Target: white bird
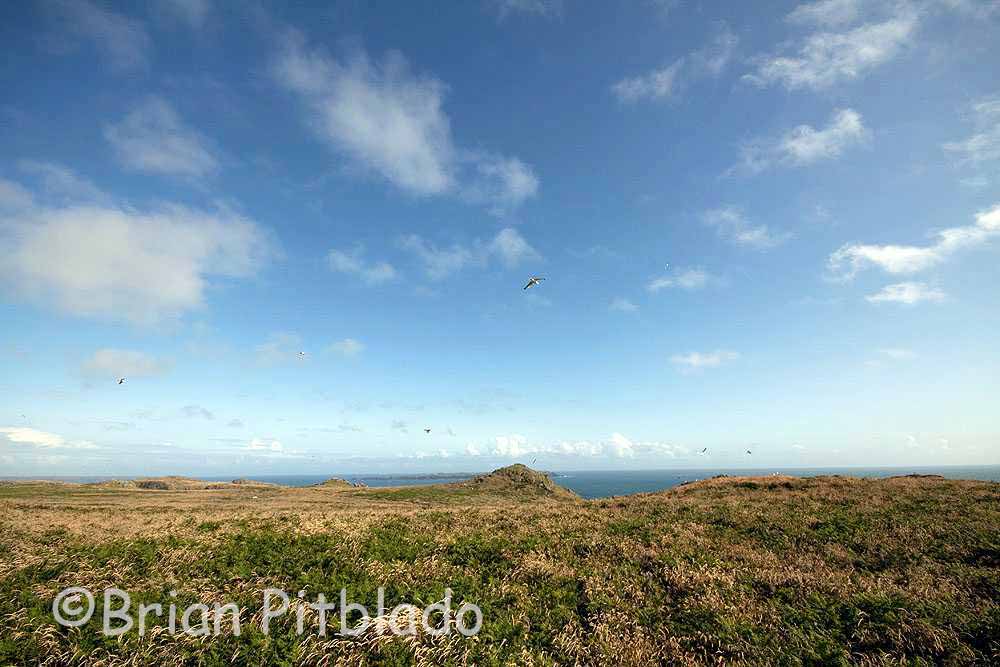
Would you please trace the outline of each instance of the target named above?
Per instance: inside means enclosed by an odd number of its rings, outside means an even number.
[[[540,284],[541,280],[542,281],[546,279],[543,277],[532,276],[529,280],[525,286],[524,286],[523,290],[526,290],[536,285]]]
[[[120,385],[124,383],[125,381],[125,377],[121,377],[120,379],[119,377],[117,384]]]

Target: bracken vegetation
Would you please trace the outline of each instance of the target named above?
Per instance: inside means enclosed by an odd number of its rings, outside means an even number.
[[[392,489],[361,489],[342,484],[300,488],[239,484],[197,489],[175,481],[174,490],[110,485],[0,484],[0,664],[261,664],[398,665],[991,664],[1000,663],[1000,484],[924,478],[721,478],[689,484],[665,492],[585,502],[521,466],[475,482]],[[100,609],[86,626],[65,629],[54,622],[51,606],[55,593],[69,586],[124,589],[138,603],[236,603],[241,609],[241,633],[205,638],[167,632],[167,620],[150,616],[146,632],[105,638],[100,631]],[[304,608],[305,632],[295,632],[296,593],[303,589],[306,602],[347,589],[350,599],[374,610],[380,585],[389,608],[404,601],[422,608],[441,599],[447,586],[454,591],[453,608],[467,601],[481,606],[485,620],[477,637],[393,634],[396,618],[386,613],[356,637],[315,635],[315,611]],[[293,608],[265,633],[260,629],[262,590],[269,587],[288,590]]]

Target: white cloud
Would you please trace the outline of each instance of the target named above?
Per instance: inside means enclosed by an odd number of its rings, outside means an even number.
[[[876,303],[891,302],[912,305],[923,301],[940,302],[946,298],[946,294],[938,288],[932,287],[924,283],[910,282],[904,282],[886,286],[880,292],[866,297],[869,302]]]
[[[39,448],[99,449],[97,445],[88,441],[68,441],[59,435],[27,427],[1,427],[0,432],[7,441],[18,444],[24,444]]]
[[[327,348],[331,352],[346,357],[356,357],[365,349],[365,345],[359,341],[352,338],[347,338],[333,343]]]
[[[834,27],[852,23],[860,17],[861,0],[817,0],[813,2],[804,3],[796,7],[791,13],[786,16],[787,21],[794,24],[810,25],[828,27]]]
[[[1000,96],[980,100],[972,105],[972,116],[976,132],[964,140],[943,143],[943,149],[947,152],[956,156],[960,163],[978,165],[982,163],[1000,160]]]
[[[936,243],[926,246],[916,246],[847,244],[832,253],[828,261],[828,269],[836,279],[850,280],[860,271],[871,266],[877,267],[890,274],[908,274],[920,272],[942,262],[959,250],[980,245],[995,237],[1000,235],[1000,204],[996,204],[991,208],[978,212],[975,217],[975,224],[962,227],[947,228],[936,232]]]
[[[328,261],[331,269],[336,272],[358,276],[365,285],[373,286],[393,281],[397,278],[397,273],[394,267],[386,261],[366,262],[363,257],[364,251],[361,246],[356,246],[353,250],[347,251],[331,249],[328,254]]]
[[[611,86],[611,90],[621,103],[629,104],[644,100],[654,100],[670,99],[676,97],[684,86],[706,76],[717,77],[722,73],[731,60],[739,42],[738,37],[723,23],[707,46],[678,59],[668,65],[654,69],[642,75],[624,78]]]
[[[517,458],[537,451],[535,447],[528,446],[526,437],[519,435],[512,435],[508,436],[497,436],[495,439],[495,445],[491,453],[496,456]]]
[[[633,444],[631,441],[621,434],[616,432],[612,434],[610,441],[612,447],[615,454],[618,458],[632,458],[635,454],[635,449]]]
[[[704,353],[698,352],[691,352],[687,354],[680,355],[675,355],[670,358],[672,363],[689,371],[697,371],[702,369],[719,367],[725,363],[739,359],[740,355],[736,352],[727,350],[716,350],[716,351]]]
[[[118,158],[125,166],[138,171],[193,177],[204,176],[218,169],[218,162],[207,146],[207,141],[196,131],[185,125],[171,105],[162,98],[150,96],[133,107],[122,120],[105,126],[104,135],[113,148]]]
[[[515,14],[530,15],[548,18],[561,16],[563,11],[563,0],[488,0],[488,4],[492,7],[501,21]]]
[[[487,242],[476,239],[470,246],[455,243],[447,247],[440,247],[415,234],[408,235],[399,239],[398,244],[400,248],[413,254],[423,266],[426,275],[432,280],[442,280],[471,265],[485,265],[495,258],[508,268],[516,267],[523,262],[539,259],[539,254],[523,237],[515,228],[507,228],[501,229],[494,238]]]
[[[82,364],[82,370],[85,374],[111,378],[125,377],[130,378],[155,376],[166,373],[172,367],[169,362],[151,357],[139,351],[109,348],[104,348],[97,351]]]
[[[664,289],[677,287],[688,290],[694,290],[699,289],[705,286],[709,280],[709,276],[705,271],[698,269],[690,269],[679,272],[672,276],[667,275],[654,278],[646,286],[647,291],[655,293]]]
[[[214,414],[207,409],[199,405],[195,405],[187,405],[181,408],[181,415],[187,418],[203,418],[209,420],[214,420]]]
[[[858,79],[872,70],[896,57],[915,35],[919,24],[917,14],[907,3],[899,3],[895,14],[884,21],[867,23],[842,32],[822,31],[808,34],[798,46],[794,55],[769,55],[758,59],[758,65],[755,74],[746,75],[744,79],[761,86],[779,83],[790,89],[809,88],[821,90],[842,82]],[[815,6],[825,3],[814,3],[814,10],[804,10],[800,17],[811,14],[815,19],[822,15],[832,19],[837,13],[828,8],[825,12]]]
[[[628,299],[622,297],[618,297],[613,299],[609,306],[610,310],[628,313],[634,313],[638,311],[639,307]]]
[[[473,443],[468,444],[464,451],[467,456],[481,456],[488,455],[513,459],[531,456],[580,457],[592,458],[596,457],[633,458],[637,456],[675,457],[686,455],[689,451],[684,447],[658,442],[633,442],[617,431],[605,442],[575,441],[564,441],[546,444],[532,444],[522,435],[499,436],[495,438],[491,447],[485,448]]]
[[[493,212],[500,214],[512,209],[537,192],[538,180],[531,168],[516,158],[463,150],[454,145],[448,115],[442,110],[446,86],[436,78],[414,74],[401,54],[392,51],[379,63],[374,63],[361,51],[347,62],[341,62],[318,50],[309,50],[300,34],[290,33],[272,68],[275,79],[282,85],[302,96],[310,108],[312,128],[339,152],[403,190],[421,196],[453,194],[469,200],[488,204]]]
[[[790,130],[776,140],[759,139],[742,147],[741,163],[731,171],[738,169],[751,173],[758,173],[774,165],[798,167],[810,165],[820,161],[837,158],[848,148],[865,143],[870,135],[859,113],[851,109],[841,109],[834,112],[827,127],[819,130],[804,124]]]
[[[125,204],[87,204],[37,206],[0,217],[0,281],[15,296],[47,305],[72,314],[152,325],[202,306],[210,276],[239,277],[251,276],[275,254],[269,235],[256,224],[226,207],[210,212],[167,203],[146,212]]]
[[[703,221],[708,225],[715,228],[719,236],[734,243],[759,249],[767,249],[777,246],[787,240],[788,235],[774,233],[765,225],[755,225],[747,219],[743,211],[738,207],[731,205],[707,211],[703,214]]]
[[[87,40],[107,58],[112,68],[120,72],[133,72],[147,69],[148,55],[153,44],[142,23],[84,0],[49,0],[46,6],[59,23],[63,34],[67,37]],[[71,50],[75,46],[71,43],[52,44],[59,51]]]

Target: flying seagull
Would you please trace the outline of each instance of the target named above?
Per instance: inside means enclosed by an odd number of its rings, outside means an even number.
[[[125,381],[125,377],[120,377],[118,380],[117,384],[120,385],[124,383]]]
[[[307,355],[304,351],[300,351],[299,353],[298,351],[298,356],[302,358],[306,357]]]
[[[428,434],[431,433],[431,427],[430,429],[429,427],[424,429],[424,432]]]
[[[544,277],[533,276],[529,280],[525,286],[524,286],[523,290],[526,290],[536,285],[540,284],[541,280],[542,281],[546,279]]]

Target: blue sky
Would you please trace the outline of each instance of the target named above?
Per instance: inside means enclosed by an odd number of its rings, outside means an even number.
[[[314,8],[204,0],[159,0],[141,8],[82,0],[11,3],[0,10],[0,86],[0,472],[11,475],[237,474],[477,470],[517,461],[555,469],[762,466],[997,464],[1000,300],[1000,2],[993,0],[826,0],[767,4],[677,1],[607,3],[507,0],[461,3],[318,2]],[[547,278],[529,291],[521,288],[532,274]]]

